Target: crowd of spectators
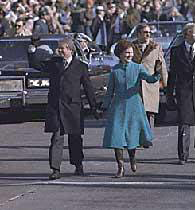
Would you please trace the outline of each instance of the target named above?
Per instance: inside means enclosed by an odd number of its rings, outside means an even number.
[[[191,21],[195,19],[195,3],[191,0],[111,0],[33,0],[0,0],[0,37],[11,36],[28,36],[34,33],[45,34],[62,34],[68,32],[74,32],[83,33],[89,36],[93,40],[100,43],[100,47],[109,46],[121,38],[121,35],[128,34],[135,25],[141,22],[160,21],[191,20]]]

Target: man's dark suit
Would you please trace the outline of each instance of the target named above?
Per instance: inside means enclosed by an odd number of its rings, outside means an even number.
[[[195,59],[191,60],[189,53],[186,48],[184,41],[180,45],[176,46],[171,49],[170,62],[170,70],[168,78],[167,93],[167,99],[168,105],[172,103],[173,97],[174,88],[175,88],[176,94],[177,106],[179,118],[178,137],[178,155],[179,159],[186,162],[189,156],[190,136],[190,126],[195,124]]]
[[[74,165],[78,165],[82,163],[83,158],[82,145],[82,140],[81,136],[84,132],[84,121],[82,113],[81,96],[80,88],[82,84],[90,105],[92,109],[95,109],[96,103],[92,85],[89,78],[87,65],[82,62],[74,57],[68,67],[69,68],[65,68],[65,62],[63,58],[58,56],[54,56],[49,59],[45,61],[40,62],[39,53],[37,52],[29,54],[29,59],[31,67],[33,67],[41,71],[49,72],[50,78],[50,84],[48,96],[48,104],[46,113],[45,132],[53,132],[49,154],[50,165],[51,169],[55,169],[59,170],[62,158],[63,146],[64,145],[63,138],[63,134],[68,134],[68,138],[70,158],[70,163]]]

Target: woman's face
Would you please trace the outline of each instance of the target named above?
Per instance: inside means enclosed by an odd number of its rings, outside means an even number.
[[[120,54],[120,59],[122,63],[126,64],[131,61],[134,55],[133,49],[134,48],[130,47],[128,48]]]

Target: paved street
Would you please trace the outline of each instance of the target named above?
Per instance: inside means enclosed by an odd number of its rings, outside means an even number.
[[[85,151],[85,158],[84,165],[86,176],[82,177],[77,177],[72,175],[74,168],[70,165],[68,160],[67,141],[65,137],[64,158],[62,166],[62,179],[55,181],[49,181],[48,176],[50,172],[48,165],[48,148],[50,135],[43,133],[43,129],[44,125],[43,121],[32,121],[12,123],[0,123],[1,140],[0,149],[0,210],[64,210],[68,209],[75,210],[120,210],[132,210],[190,210],[194,209],[195,203],[195,152],[192,141],[190,156],[190,160],[186,165],[182,166],[177,164],[177,126],[164,127],[160,126],[155,128],[155,136],[153,148],[141,150],[137,151],[138,167],[138,171],[134,174],[130,171],[128,161],[127,154],[125,154],[125,177],[120,179],[113,178],[117,168],[112,150],[108,150],[101,147],[105,121],[101,120],[97,121],[88,119],[85,124],[86,128],[84,141]]]

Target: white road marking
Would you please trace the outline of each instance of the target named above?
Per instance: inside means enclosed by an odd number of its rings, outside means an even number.
[[[59,185],[76,186],[104,186],[128,185],[148,185],[152,186],[161,185],[169,186],[170,185],[188,185],[195,186],[195,181],[180,181],[174,182],[170,181],[166,182],[157,182],[159,181],[154,182],[150,181],[152,182],[133,182],[135,181],[129,182],[98,182],[100,181],[94,182],[77,182],[73,181],[68,182],[64,181],[59,181],[53,180],[55,181],[45,181],[35,182],[17,183],[7,183],[0,184],[0,186],[18,186],[35,185]]]

